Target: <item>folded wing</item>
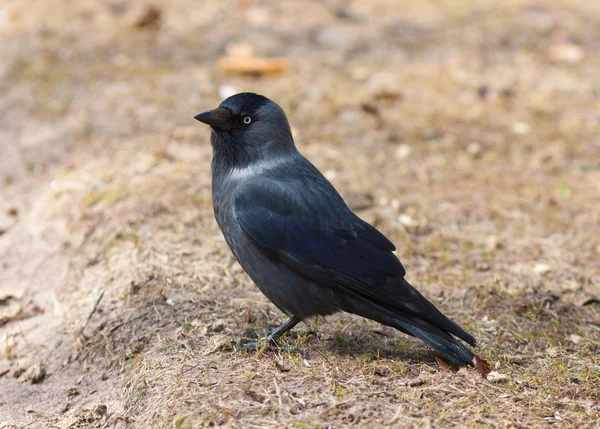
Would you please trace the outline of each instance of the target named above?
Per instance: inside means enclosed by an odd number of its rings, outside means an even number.
[[[476,340],[443,314],[404,279],[405,269],[393,253],[395,247],[387,238],[373,227],[355,216],[341,200],[322,204],[314,192],[294,192],[268,180],[243,186],[235,195],[234,210],[237,221],[245,232],[260,249],[272,258],[280,261],[307,278],[335,289],[343,295],[347,295],[352,302],[364,303],[370,311],[381,312],[388,315],[403,331],[418,337],[443,354],[448,354],[438,343],[440,334],[447,341],[453,340],[449,334],[456,336],[474,346]],[[429,332],[436,341],[425,338]]]

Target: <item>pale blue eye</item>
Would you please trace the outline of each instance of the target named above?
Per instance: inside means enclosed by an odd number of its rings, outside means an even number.
[[[245,116],[243,120],[244,124],[248,125],[252,122],[252,118],[248,116]]]

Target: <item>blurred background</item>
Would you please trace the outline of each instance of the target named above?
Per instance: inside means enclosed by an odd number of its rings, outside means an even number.
[[[600,3],[586,0],[420,1],[106,0],[2,0],[0,7],[0,414],[15,425],[75,427],[168,427],[268,427],[379,426],[417,427],[477,424],[536,427],[549,422],[592,427],[598,417],[600,250]],[[288,355],[240,355],[229,350],[229,342],[248,328],[260,329],[283,318],[242,273],[225,246],[211,213],[209,132],[192,119],[195,114],[215,107],[226,97],[245,90],[264,94],[286,109],[298,147],[335,185],[353,210],[394,240],[411,282],[444,311],[477,335],[480,354],[490,361],[498,377],[483,395],[477,377],[465,372],[450,380],[423,345],[372,323],[344,315],[309,323],[321,336],[302,345],[313,354],[309,364]]]

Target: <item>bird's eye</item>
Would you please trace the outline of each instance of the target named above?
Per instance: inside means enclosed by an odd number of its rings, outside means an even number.
[[[243,118],[243,120],[244,124],[248,125],[252,122],[252,118],[249,116],[247,116]]]

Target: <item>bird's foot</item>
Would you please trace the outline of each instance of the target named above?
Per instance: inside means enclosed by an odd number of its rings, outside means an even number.
[[[237,350],[263,350],[274,346],[281,350],[304,354],[302,350],[294,346],[282,345],[278,343],[278,340],[287,333],[297,338],[304,337],[315,334],[314,332],[309,330],[293,331],[290,330],[302,320],[299,317],[293,316],[276,329],[271,326],[268,327],[268,334],[248,330],[243,333],[249,338],[241,342],[234,343]]]
[[[264,339],[246,339],[241,341],[234,342],[234,348],[239,351],[248,351],[271,350],[276,349],[293,353],[304,354],[303,350],[297,347],[284,345],[278,343],[270,338],[268,337]],[[254,337],[258,338],[258,334]],[[257,334],[255,331],[254,334]]]

